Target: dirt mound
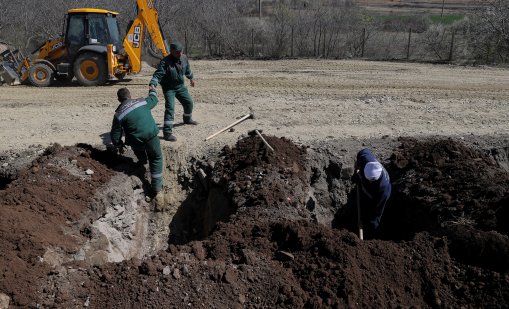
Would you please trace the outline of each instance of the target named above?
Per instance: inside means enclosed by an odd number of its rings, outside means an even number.
[[[306,150],[287,139],[265,136],[276,152],[268,152],[259,137],[245,137],[232,148],[225,148],[213,165],[194,162],[208,174],[201,186],[195,186],[195,196],[187,202],[200,201],[192,207],[186,202],[181,205],[188,219],[181,222],[196,224],[185,230],[202,229],[202,237],[181,237],[176,242],[170,233],[168,250],[140,259],[135,258],[121,262],[91,266],[79,261],[70,261],[55,269],[37,259],[49,245],[72,251],[81,240],[71,237],[67,239],[61,228],[65,226],[67,235],[79,235],[80,227],[76,223],[82,221],[94,189],[103,184],[114,170],[99,162],[110,162],[112,158],[99,158],[102,153],[90,148],[67,148],[45,154],[2,192],[2,213],[6,209],[10,219],[2,219],[1,254],[4,278],[1,282],[0,291],[12,296],[15,307],[37,306],[65,308],[86,306],[91,308],[160,307],[237,308],[278,308],[393,307],[499,307],[509,301],[509,274],[503,263],[509,260],[507,234],[502,228],[508,195],[503,185],[508,178],[490,157],[453,140],[423,141],[404,139],[391,158],[388,168],[394,185],[394,196],[383,219],[385,225],[382,239],[360,241],[355,234],[343,229],[333,229],[313,221],[312,211],[307,205],[312,174],[307,167]],[[49,238],[37,238],[41,232],[36,226],[28,233],[17,233],[28,228],[20,219],[39,214]],[[48,197],[43,190],[59,190],[59,200],[50,203],[34,202]],[[30,276],[7,270],[24,264]],[[24,235],[31,239],[32,247],[18,247]],[[32,193],[33,198],[16,203],[24,190]],[[87,168],[97,171],[90,177],[82,175]],[[75,174],[56,168],[63,165]],[[14,212],[23,210],[20,217]],[[30,204],[39,205],[30,210]]]
[[[268,207],[303,204],[303,195],[307,185],[305,159],[305,148],[297,146],[285,138],[278,138],[267,135],[266,140],[276,150],[273,152],[269,150],[258,136],[252,136],[239,141],[233,150],[226,146],[221,155],[221,160],[214,169],[213,178],[216,183],[226,182],[227,190],[236,207],[248,207],[255,206]]]
[[[85,226],[90,202],[96,189],[103,184],[108,182],[112,173],[107,167],[90,158],[90,152],[85,149],[74,147],[62,147],[57,144],[48,149],[27,168],[18,172],[17,178],[0,191],[0,206],[1,210],[0,223],[0,270],[2,277],[0,284],[0,291],[11,294],[14,303],[20,306],[34,305],[39,297],[39,285],[50,270],[48,260],[52,258],[51,250],[61,250],[74,253],[83,239],[79,237],[81,229]]]
[[[441,225],[452,222],[469,224],[476,228],[486,231],[492,230],[507,233],[507,227],[509,223],[509,217],[501,215],[505,207],[501,207],[509,195],[509,174],[499,167],[496,161],[486,153],[474,150],[459,142],[451,139],[445,140],[434,140],[423,142],[407,138],[401,140],[401,146],[394,154],[391,159],[391,171],[396,191],[403,193],[406,197],[412,199],[413,207],[424,207],[423,211],[436,218],[436,223]]]
[[[387,212],[384,227],[385,236],[393,239],[412,238],[416,232],[427,231],[437,235],[447,235],[451,246],[451,252],[455,258],[464,262],[502,271],[508,271],[509,249],[508,229],[509,221],[509,174],[487,153],[468,147],[463,143],[452,139],[419,141],[411,138],[403,138],[400,147],[392,155],[389,169],[393,183],[393,193],[391,205]]]

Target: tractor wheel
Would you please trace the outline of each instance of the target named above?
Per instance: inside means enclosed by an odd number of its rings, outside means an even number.
[[[79,83],[83,86],[95,86],[105,84],[107,80],[107,66],[106,59],[102,56],[96,53],[89,52],[85,52],[77,58],[73,65],[74,69],[74,74]]]
[[[50,85],[54,74],[53,70],[47,65],[43,63],[37,63],[30,67],[28,75],[28,79],[32,85],[39,87],[46,87]]]

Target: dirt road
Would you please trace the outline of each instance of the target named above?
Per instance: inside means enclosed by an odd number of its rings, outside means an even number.
[[[270,134],[289,137],[298,142],[337,137],[370,137],[410,135],[432,135],[509,134],[507,124],[509,109],[509,73],[506,69],[462,67],[407,63],[316,60],[254,61],[232,60],[210,61],[190,61],[196,77],[196,87],[190,90],[195,102],[194,118],[201,123],[196,127],[181,126],[174,129],[179,143],[196,150],[235,142],[239,136],[254,128],[259,128]],[[41,88],[24,86],[0,87],[0,151],[23,149],[32,144],[48,145],[54,141],[66,146],[81,142],[99,145],[105,133],[109,132],[112,116],[117,105],[115,93],[119,87],[129,87],[135,96],[147,96],[147,85],[154,69],[145,64],[142,73],[125,82],[110,86],[85,88],[77,86]],[[203,139],[248,113],[248,107],[253,107],[258,119],[236,126],[237,131],[224,133],[206,143]],[[155,119],[161,124],[163,119],[164,97],[159,93],[162,103],[154,109]],[[183,109],[177,102],[176,120],[181,122]]]

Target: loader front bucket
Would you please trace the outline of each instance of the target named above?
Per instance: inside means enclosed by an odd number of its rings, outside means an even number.
[[[5,83],[9,85],[15,85],[16,81],[20,81],[20,77],[17,72],[17,68],[19,67],[20,61],[20,54],[18,50],[13,51],[9,50],[0,53],[0,82]]]
[[[8,85],[12,85],[17,81],[15,80],[19,80],[19,77],[15,70],[14,70],[7,64],[1,61],[0,66],[0,77],[4,83],[5,82]]]

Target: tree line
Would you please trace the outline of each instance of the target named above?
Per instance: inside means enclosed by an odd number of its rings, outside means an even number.
[[[468,63],[508,63],[509,56],[509,0],[479,0],[474,9],[463,12],[461,18],[451,23],[435,22],[427,16],[410,16],[388,19],[358,7],[350,0],[264,0],[262,6],[262,0],[172,0],[154,2],[159,12],[161,27],[168,40],[182,41],[190,57],[216,57],[275,58],[294,57],[339,59],[350,58],[359,58],[383,60],[392,59],[404,59],[420,61],[452,61]],[[42,40],[60,35],[63,31],[64,14],[69,8],[88,7],[103,8],[119,12],[119,23],[124,32],[134,16],[135,0],[56,0],[42,2],[38,0],[22,0],[14,1],[0,0],[0,40],[11,44],[27,51]]]

